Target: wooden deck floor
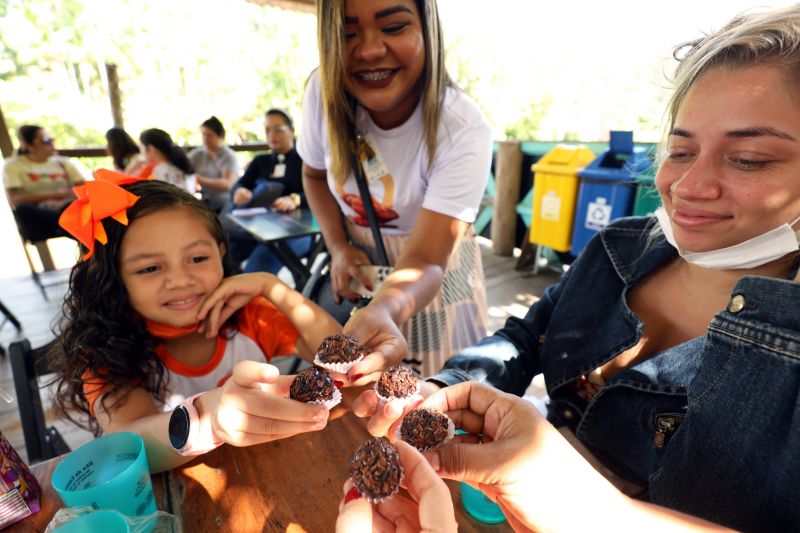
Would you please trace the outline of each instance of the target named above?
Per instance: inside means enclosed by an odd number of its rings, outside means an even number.
[[[51,284],[47,290],[48,300],[44,299],[42,294],[29,275],[0,280],[0,300],[22,321],[23,331],[19,334],[10,323],[4,323],[0,329],[0,344],[5,347],[15,340],[28,336],[34,346],[40,346],[53,338],[52,327],[60,312],[62,300],[67,287],[68,269],[44,274],[46,283]],[[481,239],[487,293],[490,309],[490,326],[491,332],[500,327],[508,316],[522,316],[546,287],[557,280],[557,273],[545,272],[535,276],[515,270],[516,258],[495,256],[491,252],[489,240]],[[27,458],[16,402],[8,403],[0,400],[0,431],[23,456]],[[56,420],[48,406],[48,424],[55,424],[73,450],[92,438],[91,434],[66,421]],[[15,397],[12,375],[8,356],[0,358],[0,389]],[[45,388],[42,393],[44,405],[49,406],[49,391]]]

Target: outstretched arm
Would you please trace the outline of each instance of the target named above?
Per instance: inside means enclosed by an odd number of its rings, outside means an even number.
[[[277,368],[268,364],[245,360],[235,366],[231,377],[221,388],[210,390],[193,401],[198,414],[201,433],[235,446],[247,446],[284,438],[300,433],[322,429],[327,424],[328,412],[323,406],[302,403],[288,398],[292,376],[280,376]],[[168,424],[172,412],[159,412],[150,395],[142,387],[122,391],[95,404],[95,417],[105,433],[129,431],[139,434],[143,438],[151,473],[156,473],[174,468],[191,460],[194,456],[184,456],[173,449],[169,441]]]
[[[468,432],[440,448],[424,453],[440,476],[467,482],[479,488],[499,504],[515,530],[530,528],[536,531],[570,531],[584,529],[587,516],[591,516],[595,529],[624,531],[731,531],[726,528],[680,512],[629,498],[621,493],[595,470],[531,404],[524,400],[478,383],[468,382],[445,388],[426,399],[422,406],[439,409],[450,416],[457,427]],[[584,502],[582,513],[569,512],[573,501]]]
[[[345,333],[356,337],[371,351],[370,355],[353,367],[348,374],[350,381],[361,385],[377,378],[376,373],[401,361],[407,355],[407,346],[397,327],[431,302],[441,289],[448,260],[468,228],[469,224],[451,217],[423,209],[406,244],[391,273],[367,307],[357,312],[345,327]]]

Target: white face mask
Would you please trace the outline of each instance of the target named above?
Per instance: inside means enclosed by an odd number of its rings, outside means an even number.
[[[691,263],[704,268],[719,270],[734,269],[747,269],[756,267],[778,259],[799,249],[800,237],[800,231],[795,231],[791,228],[800,218],[796,219],[790,224],[785,223],[767,232],[735,245],[720,249],[703,252],[691,252],[679,247],[674,237],[670,219],[664,208],[660,207],[654,213],[668,242],[679,251],[680,256]]]

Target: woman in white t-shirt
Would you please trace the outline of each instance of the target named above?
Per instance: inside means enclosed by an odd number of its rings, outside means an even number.
[[[138,176],[146,178],[150,176],[154,179],[167,182],[182,188],[192,194],[196,193],[196,185],[194,177],[194,170],[186,154],[182,148],[174,144],[169,134],[160,129],[152,128],[143,131],[140,135],[140,143],[143,144],[146,163],[137,172]]]
[[[345,327],[345,332],[354,336],[375,352],[350,370],[347,380],[361,384],[375,378],[375,372],[404,358],[408,364],[425,374],[437,371],[448,357],[483,338],[488,324],[480,252],[471,233],[491,163],[491,132],[478,107],[451,82],[444,65],[444,50],[435,0],[339,0],[318,3],[321,68],[310,77],[305,94],[302,135],[297,149],[304,162],[304,187],[310,206],[317,217],[332,258],[332,281],[336,297],[354,300],[359,296],[349,286],[353,278],[369,288],[370,281],[358,267],[378,263],[374,242],[351,167],[352,125],[358,136],[358,153],[393,270],[367,307],[357,312]]]

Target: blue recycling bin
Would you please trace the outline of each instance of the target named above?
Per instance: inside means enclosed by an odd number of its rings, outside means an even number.
[[[577,174],[580,181],[576,213],[573,226],[571,253],[577,256],[596,233],[615,219],[631,215],[636,189],[636,178],[649,169],[652,164],[644,148],[634,147],[632,131],[611,131],[609,149],[599,156]]]

